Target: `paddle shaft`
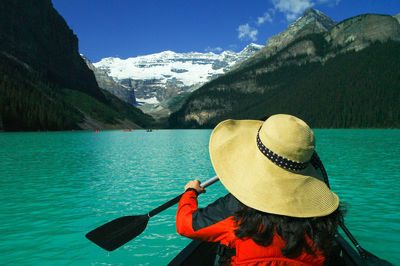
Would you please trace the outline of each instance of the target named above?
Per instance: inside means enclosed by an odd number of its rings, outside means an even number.
[[[351,233],[347,228],[344,223],[344,221],[343,217],[340,217],[339,225],[354,245],[359,253],[361,257],[365,257],[366,255],[364,250],[357,241]],[[312,164],[313,164],[315,168],[319,168],[320,169],[325,182],[328,187],[329,188],[330,188],[328,176],[324,166],[322,162],[316,152],[314,152],[312,159]]]
[[[154,209],[148,213],[147,214],[149,218],[152,217],[157,214],[174,205],[179,202],[180,198],[182,197],[183,193],[182,193],[169,201],[158,207]],[[207,180],[200,184],[201,187],[205,188],[213,184],[219,180],[217,175]]]
[[[366,256],[365,250],[362,248],[358,242],[347,228],[344,224],[343,220],[342,222],[341,220],[339,224],[340,226],[347,236],[351,241],[356,248],[359,253],[361,257],[365,258]]]
[[[170,207],[178,202],[183,194],[176,197],[146,214],[142,215],[133,215],[121,217],[107,223],[93,230],[86,235],[87,238],[99,246],[108,251],[112,251],[128,242],[142,233],[145,229],[150,218],[151,217]],[[200,184],[204,188],[218,181],[218,177],[215,176]]]

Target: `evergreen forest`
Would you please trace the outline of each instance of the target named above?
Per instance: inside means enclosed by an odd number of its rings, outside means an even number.
[[[93,119],[110,128],[116,127],[123,121],[130,121],[140,127],[151,127],[155,120],[150,116],[145,114],[140,110],[120,100],[106,91],[102,90],[103,95],[100,100],[82,91],[61,87],[56,83],[49,81],[45,74],[34,70],[28,65],[20,61],[14,57],[5,53],[0,53],[0,130],[11,131],[36,131],[81,129],[80,124],[84,122],[85,118]]]
[[[179,110],[170,116],[169,123],[170,128],[212,128],[221,121],[229,118],[238,119],[258,119],[262,120],[271,115],[279,113],[286,113],[300,117],[314,128],[400,128],[400,42],[388,41],[383,43],[377,42],[362,50],[340,53],[324,62],[310,62],[303,64],[291,63],[278,68],[274,71],[264,72],[259,70],[273,63],[274,58],[263,59],[231,72],[206,84],[190,96]],[[212,112],[216,114],[201,125],[195,119],[189,120],[185,119],[188,113],[208,113]],[[317,48],[317,53],[323,55],[328,52],[326,43],[316,35],[312,35],[305,37],[312,40]]]

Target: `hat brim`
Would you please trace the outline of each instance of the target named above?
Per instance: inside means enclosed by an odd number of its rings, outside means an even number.
[[[269,213],[295,217],[318,217],[328,215],[337,209],[339,204],[339,197],[331,191],[321,179],[320,175],[310,163],[305,170],[297,171],[290,171],[277,166],[260,152],[256,144],[257,132],[264,122],[255,120],[225,120],[216,126],[211,135],[209,147],[211,160],[215,171],[225,188],[244,204],[254,209]]]

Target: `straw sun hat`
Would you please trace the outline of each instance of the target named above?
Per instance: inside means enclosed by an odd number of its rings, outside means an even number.
[[[211,134],[209,147],[212,164],[220,180],[227,190],[245,205],[264,212],[294,217],[316,217],[325,216],[336,210],[339,204],[339,197],[329,189],[318,172],[314,168],[310,162],[315,146],[314,134],[308,125],[300,119],[290,115],[279,114],[270,117],[265,122],[253,120],[226,120],[217,125]]]

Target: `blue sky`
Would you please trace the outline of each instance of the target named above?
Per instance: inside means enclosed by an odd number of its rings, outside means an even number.
[[[239,51],[252,42],[264,45],[268,38],[286,29],[288,25],[301,15],[304,10],[309,7],[319,10],[337,22],[347,18],[366,13],[373,13],[394,15],[400,13],[400,0],[196,0],[52,0],[53,6],[62,15],[79,39],[79,50],[94,63],[105,57],[115,57],[126,58],[155,53],[167,50],[178,52],[188,52],[192,51],[201,52],[212,51],[217,53],[226,50]]]

